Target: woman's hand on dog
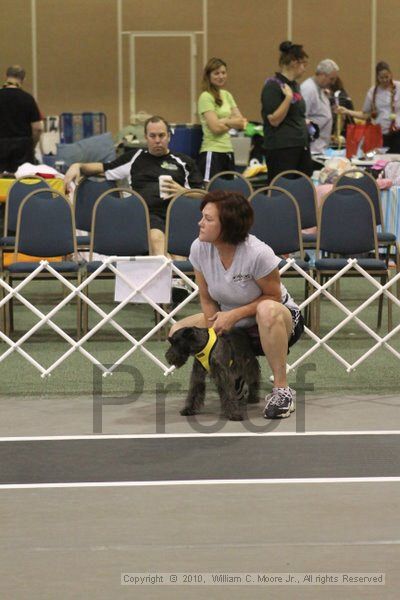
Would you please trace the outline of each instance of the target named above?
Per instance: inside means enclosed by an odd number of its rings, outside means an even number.
[[[233,310],[231,311],[220,311],[216,312],[213,316],[208,319],[211,327],[213,327],[217,335],[220,335],[227,332],[234,326],[237,321]]]

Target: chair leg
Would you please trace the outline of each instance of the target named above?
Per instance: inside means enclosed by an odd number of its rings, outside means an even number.
[[[86,301],[82,301],[82,306],[83,304],[82,311],[82,329],[83,335],[86,335],[88,331],[89,325],[88,305]],[[87,285],[84,289],[83,293],[89,298],[89,286]]]
[[[308,326],[313,332],[315,328],[315,300],[308,305],[309,310],[308,315],[309,322]]]
[[[155,326],[160,322],[160,315],[157,310],[153,309],[154,322]],[[157,332],[157,341],[161,341],[162,339],[162,332],[160,328]],[[164,305],[160,305],[163,307],[164,307]]]
[[[6,328],[6,307],[4,303],[1,310],[1,329],[5,334]],[[6,290],[2,285],[1,290],[1,298],[4,299],[6,294]],[[3,273],[2,272],[1,276],[4,281],[5,279],[5,274]]]
[[[12,331],[14,330],[13,315],[13,299],[11,298],[5,306],[4,318],[5,322],[5,332],[7,336],[10,336]],[[12,287],[12,279],[7,271],[5,275],[5,280],[8,285]]]
[[[310,327],[311,321],[311,316],[310,305],[307,305],[304,310],[304,316],[305,322],[308,327]],[[309,295],[310,285],[308,281],[304,280],[305,285],[304,296],[304,300],[308,300],[307,299]]]
[[[341,279],[339,278],[333,285],[331,288],[331,292],[339,302],[341,298]]]
[[[382,324],[383,303],[383,295],[382,293],[379,297],[378,309],[378,313],[377,328],[379,330]],[[386,283],[387,280],[387,276],[385,276],[380,278],[380,282],[382,286]]]
[[[81,336],[82,332],[82,303],[81,299],[78,295],[76,298],[77,307],[76,305],[77,315],[77,340],[79,340]],[[81,284],[82,280],[81,272],[79,270],[77,277],[77,283],[78,287]]]
[[[314,322],[313,329],[315,334],[319,336],[320,330],[320,322],[321,294],[319,294],[316,298],[314,302],[315,302],[314,317]],[[317,274],[317,281],[321,286],[323,283],[323,277],[321,274]]]
[[[13,333],[14,331],[14,300],[15,299],[11,298],[8,304],[9,310],[9,334]]]

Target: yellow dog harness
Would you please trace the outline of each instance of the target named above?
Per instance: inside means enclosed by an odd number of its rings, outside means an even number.
[[[209,372],[210,370],[210,364],[209,362],[211,353],[217,341],[217,336],[213,328],[208,328],[208,340],[205,346],[199,353],[195,354],[195,358],[199,361],[206,371]],[[231,359],[229,366],[231,366],[233,361]]]
[[[200,352],[195,355],[195,357],[201,364],[205,369],[208,373],[210,370],[210,366],[209,362],[210,354],[217,341],[217,336],[213,328],[208,328],[208,340],[205,347]]]

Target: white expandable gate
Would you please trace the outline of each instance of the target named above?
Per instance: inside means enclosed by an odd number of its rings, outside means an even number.
[[[0,310],[14,297],[38,317],[39,321],[15,342],[0,330],[0,339],[8,345],[8,349],[0,355],[0,363],[16,351],[41,373],[41,377],[47,377],[74,352],[78,351],[103,372],[103,376],[109,375],[130,356],[139,349],[168,376],[175,368],[166,365],[144,346],[147,341],[169,322],[175,322],[174,316],[189,302],[198,295],[197,285],[174,265],[171,260],[163,256],[157,257],[160,265],[150,276],[136,287],[114,264],[127,261],[154,261],[155,257],[122,257],[110,256],[97,269],[77,286],[66,279],[45,260],[38,263],[38,267],[14,288],[0,278],[0,283],[4,296],[0,302]],[[293,363],[288,365],[287,370],[293,371],[314,352],[321,348],[326,350],[350,372],[358,366],[379,348],[384,347],[400,360],[400,354],[388,341],[400,331],[400,324],[382,337],[361,320],[357,315],[382,294],[400,309],[400,300],[389,289],[400,280],[400,272],[390,279],[385,285],[381,284],[360,267],[356,259],[349,259],[346,266],[326,282],[321,285],[297,265],[294,259],[290,257],[281,270],[282,275],[289,267],[294,269],[316,289],[298,306],[302,310],[322,294],[345,313],[345,318],[335,327],[321,338],[306,326],[305,332],[315,343]],[[44,314],[21,294],[22,289],[45,269],[71,291],[49,313]],[[93,356],[83,345],[105,324],[110,324],[131,343],[131,348],[110,367],[106,367]],[[88,304],[102,319],[80,339],[76,341],[52,320],[56,313],[76,297]],[[84,288],[106,269],[111,270],[123,280],[130,290],[126,297],[111,312],[106,313],[89,297],[84,292]],[[22,344],[46,323],[71,346],[53,364],[46,368],[39,363],[22,348]],[[113,319],[137,294],[141,295],[152,308],[160,314],[161,320],[139,340],[133,336]],[[158,277],[164,269],[171,269],[175,276],[181,278],[192,292],[169,313],[149,297],[144,290],[148,284]],[[375,340],[375,344],[352,364],[348,362],[329,345],[328,341],[352,319]],[[362,304],[352,312],[327,289],[336,282],[351,268],[354,268],[372,284],[376,287],[376,291]]]
[[[400,306],[400,300],[388,289],[399,282],[400,273],[388,280],[385,285],[382,285],[361,267],[356,259],[348,259],[347,265],[322,285],[315,280],[295,263],[294,259],[289,259],[284,267],[280,271],[281,275],[291,266],[298,272],[316,289],[304,302],[298,305],[301,310],[322,294],[346,314],[346,318],[324,336],[320,338],[306,326],[305,331],[316,343],[292,364],[287,367],[288,372],[295,369],[319,348],[324,348],[345,367],[348,373],[352,371],[382,345],[400,360],[400,353],[387,342],[400,330],[400,324],[395,327],[383,337],[378,334],[360,319],[356,316],[382,294],[395,305]],[[375,340],[376,344],[363,354],[352,364],[348,363],[345,359],[328,345],[327,341],[331,338],[352,319]],[[355,268],[358,272],[377,288],[378,290],[352,312],[333,295],[327,289],[339,280],[350,268]]]
[[[132,354],[139,349],[150,359],[162,369],[167,376],[175,367],[166,366],[152,353],[143,345],[168,322],[175,322],[174,316],[182,307],[193,299],[198,293],[197,285],[174,265],[172,261],[163,256],[157,257],[161,265],[152,274],[139,285],[135,286],[113,263],[130,261],[154,261],[155,257],[124,257],[110,256],[89,276],[82,281],[80,285],[75,285],[60,274],[45,260],[41,261],[35,271],[30,274],[14,288],[8,285],[4,280],[0,279],[0,284],[6,291],[6,295],[0,302],[0,310],[11,298],[16,298],[36,315],[40,320],[20,338],[15,342],[0,330],[0,338],[10,346],[0,357],[0,363],[8,357],[12,352],[17,351],[40,372],[42,377],[46,377],[75,351],[79,351],[91,362],[102,370],[104,376],[109,375]],[[72,291],[48,313],[44,314],[20,293],[23,288],[45,269]],[[77,296],[100,315],[101,320],[80,339],[75,340],[51,320],[57,313],[61,309]],[[106,367],[82,346],[105,324],[110,324],[132,344],[131,348],[110,367]],[[70,348],[51,365],[47,369],[41,365],[20,346],[45,324],[49,326],[70,344]],[[161,317],[160,321],[144,336],[139,341],[114,320],[115,316],[139,293],[153,309],[157,311]],[[151,299],[143,289],[159,276],[162,270],[171,268],[173,273],[182,279],[193,291],[177,306],[169,313]],[[106,313],[89,297],[84,292],[85,287],[106,269],[113,271],[115,275],[121,278],[131,291],[111,312]]]

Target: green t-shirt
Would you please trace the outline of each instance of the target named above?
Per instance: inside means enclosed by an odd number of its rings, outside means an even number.
[[[230,117],[232,109],[237,106],[231,94],[225,90],[221,90],[222,105],[218,106],[215,101],[214,97],[209,92],[205,91],[200,95],[198,102],[198,112],[203,132],[203,139],[200,151],[203,152],[209,151],[220,152],[233,152],[233,147],[231,142],[229,133],[216,134],[212,133],[207,124],[203,113],[210,111],[214,111],[218,118]]]

